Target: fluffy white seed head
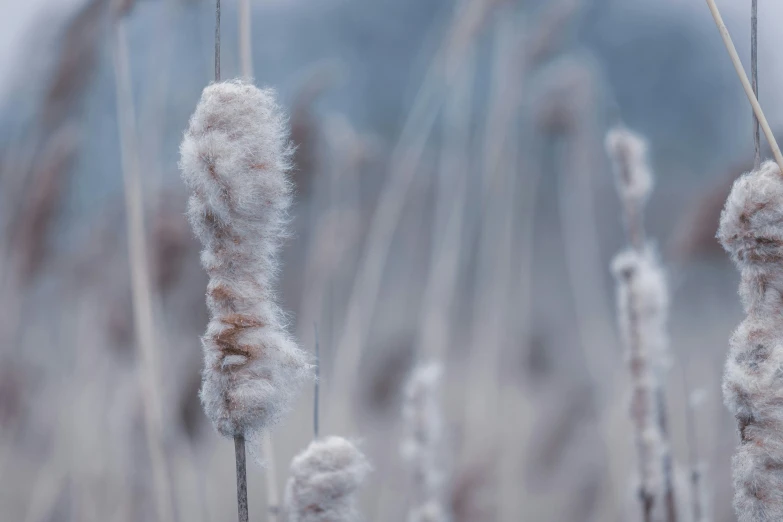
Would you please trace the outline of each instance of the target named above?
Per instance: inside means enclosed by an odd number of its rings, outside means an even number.
[[[437,362],[416,365],[406,385],[402,414],[404,425],[404,433],[401,446],[401,454],[411,467],[414,484],[413,507],[409,514],[409,522],[422,521],[435,521],[442,522],[449,519],[442,503],[443,487],[445,476],[443,462],[443,424],[439,400],[439,391],[442,368]]]
[[[293,188],[286,172],[290,167],[287,121],[271,90],[261,90],[251,84],[236,80],[210,84],[203,92],[180,147],[182,179],[191,191],[188,207],[188,218],[195,233],[204,246],[200,260],[210,278],[206,296],[211,318],[203,342],[205,365],[200,396],[207,415],[221,434],[228,436],[257,431],[274,422],[287,410],[300,384],[312,372],[308,357],[288,334],[283,314],[276,304],[273,288],[277,267],[277,253],[283,238]]]
[[[756,267],[760,265],[777,264],[783,259],[783,180],[778,166],[772,161],[766,161],[758,170],[745,174],[735,181],[721,216],[718,239],[740,269]]]
[[[648,245],[641,253],[630,248],[618,254],[613,261],[613,271],[618,284],[618,308],[620,329],[628,347],[632,341],[640,343],[640,349],[649,357],[652,369],[666,368],[669,364],[667,325],[669,304],[668,286],[665,273],[653,248]],[[631,339],[632,327],[638,328],[638,340]],[[632,304],[634,309],[629,309]]]
[[[783,306],[783,183],[780,171],[775,162],[765,162],[758,170],[745,174],[735,182],[722,213],[718,237],[741,272],[740,293],[747,316],[731,337],[723,384],[724,401],[737,420],[741,441],[733,460],[735,494],[734,505],[740,522],[763,522],[783,519],[783,434],[783,318],[780,313]]]
[[[605,141],[606,150],[613,164],[618,191],[625,204],[630,203],[639,207],[645,203],[652,189],[653,183],[653,177],[647,161],[647,143],[642,137],[629,130],[622,127],[616,127],[608,132]]]
[[[293,459],[290,469],[290,474],[285,493],[286,522],[349,522],[357,520],[355,501],[356,492],[371,469],[366,458],[355,445],[341,437],[334,436],[312,441],[307,448]]]
[[[632,393],[631,402],[631,418],[634,430],[641,492],[655,505],[660,506],[664,484],[663,462],[666,448],[659,426],[657,416],[658,412],[655,394],[658,383],[653,360],[665,349],[665,315],[667,300],[666,287],[663,274],[650,248],[640,252],[631,248],[616,255],[612,268],[617,282],[618,323],[626,346],[631,374]]]

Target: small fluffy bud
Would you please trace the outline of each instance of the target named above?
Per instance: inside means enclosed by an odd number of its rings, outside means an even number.
[[[351,522],[357,519],[355,504],[355,493],[371,469],[364,455],[351,442],[341,437],[333,436],[320,440],[315,440],[301,453],[292,460],[290,471],[290,476],[285,493],[286,522]]]
[[[444,475],[441,462],[443,441],[442,419],[438,397],[438,389],[440,384],[441,368],[437,362],[416,366],[405,388],[405,397],[402,414],[405,432],[402,442],[401,451],[403,458],[407,460],[413,472],[414,484],[414,506],[409,515],[409,522],[441,522],[448,519],[441,500]]]
[[[735,496],[734,506],[740,522],[761,522],[783,520],[783,425],[783,375],[783,318],[780,311],[783,307],[783,178],[775,162],[765,162],[759,169],[744,175],[735,182],[722,213],[718,237],[741,273],[740,293],[747,316],[731,337],[723,383],[724,401],[737,420],[741,441],[733,460]]]
[[[626,128],[619,127],[609,131],[605,140],[605,146],[608,154],[613,163],[618,191],[624,202],[639,206],[645,203],[652,189],[653,179],[647,160],[647,145],[644,139]]]
[[[191,191],[188,207],[188,217],[195,233],[204,246],[200,260],[210,278],[206,295],[211,317],[207,330],[202,339],[205,361],[200,397],[206,413],[221,434],[231,436],[259,430],[278,419],[289,406],[300,382],[310,376],[311,368],[307,356],[288,334],[283,314],[274,301],[273,285],[277,268],[277,253],[285,233],[286,214],[291,200],[291,184],[287,174],[290,154],[286,119],[275,101],[274,93],[240,81],[210,84],[204,91],[182,142],[180,166],[183,180]]]

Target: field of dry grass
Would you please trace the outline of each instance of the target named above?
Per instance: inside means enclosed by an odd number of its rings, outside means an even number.
[[[319,518],[297,518],[280,507],[287,495],[302,499],[320,487],[316,479],[342,462],[329,488],[358,496],[358,520],[483,522],[632,521],[734,521],[731,457],[741,438],[720,390],[729,339],[744,315],[737,290],[740,277],[715,237],[732,181],[752,166],[751,115],[705,6],[698,22],[635,2],[468,0],[426,3],[398,2],[222,0],[221,79],[240,77],[276,88],[291,131],[293,204],[277,262],[273,246],[250,246],[272,254],[251,259],[254,272],[279,264],[276,274],[244,273],[235,291],[263,282],[263,300],[281,306],[253,323],[290,333],[313,362],[318,344],[318,386],[307,381],[280,422],[247,440],[250,521],[345,521],[350,508]],[[186,217],[188,196],[198,185],[182,158],[187,186],[179,179],[179,146],[203,90],[214,78],[214,2],[206,0],[73,0],[47,12],[44,1],[29,27],[48,27],[40,36],[19,38],[0,64],[9,74],[0,86],[0,492],[0,520],[27,522],[234,521],[237,509],[234,445],[214,429],[199,400],[208,322],[226,311],[204,303],[209,279],[199,260],[205,231],[193,233]],[[241,224],[263,239],[280,233],[277,227]],[[776,77],[761,68],[762,102]],[[606,133],[627,126],[640,134],[616,138]],[[317,392],[318,441],[314,443],[314,398]],[[264,347],[284,341],[264,336]]]

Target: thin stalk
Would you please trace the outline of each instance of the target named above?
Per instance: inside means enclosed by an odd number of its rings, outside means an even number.
[[[262,452],[265,458],[266,470],[266,486],[268,513],[268,518],[269,522],[275,522],[279,521],[280,509],[279,493],[276,480],[277,475],[276,470],[276,464],[274,452],[274,446],[271,438],[271,434],[268,433],[263,436],[262,445],[263,443]]]
[[[221,6],[220,0],[216,0],[216,11],[215,34],[214,64],[214,70],[215,82],[219,82],[221,77],[220,70],[220,28]]]
[[[368,229],[366,247],[361,259],[349,300],[342,335],[336,349],[333,380],[335,388],[331,394],[339,399],[332,402],[338,410],[335,415],[335,424],[344,430],[351,427],[350,405],[362,351],[365,344],[380,289],[381,281],[394,233],[401,218],[410,188],[424,152],[424,148],[434,126],[442,104],[442,84],[452,78],[455,70],[461,68],[465,56],[452,54],[457,43],[464,48],[470,46],[475,40],[482,24],[478,23],[474,30],[464,34],[454,42],[451,34],[447,35],[428,70],[403,127],[398,142],[391,155],[390,170]],[[451,28],[458,29],[472,13],[459,10]],[[478,6],[481,2],[469,4]]]
[[[664,502],[667,522],[677,522],[677,512],[673,478],[673,464],[670,445],[668,413],[663,376],[664,369],[658,368],[659,375],[654,386],[653,400],[656,411],[656,419],[662,440],[666,446],[666,450],[662,457],[662,466],[664,482]],[[624,208],[627,236],[629,243],[639,254],[643,256],[647,237],[642,205],[637,202],[625,200]],[[629,169],[630,162],[626,161],[623,165],[623,170]],[[621,176],[633,176],[631,172],[620,172]]]
[[[639,325],[637,298],[633,289],[633,285],[629,285],[627,309],[629,317],[630,336],[632,351],[630,362],[631,371],[636,374],[635,382],[643,382],[643,373],[650,370],[644,367],[649,363],[639,354],[639,348],[642,343]],[[638,492],[644,522],[652,522],[655,499],[653,493],[644,486],[644,456],[647,449],[644,437],[644,427],[639,427],[637,431],[636,442],[637,452],[639,456],[640,475],[642,479]],[[634,409],[640,409],[644,403],[653,401],[646,401],[644,388],[636,386],[633,392],[633,399]]]
[[[313,422],[314,438],[318,438],[319,432],[319,398],[320,360],[320,351],[318,329],[317,323],[314,323],[315,349],[315,371],[314,394]]]
[[[248,522],[249,518],[247,489],[246,466],[245,438],[241,435],[234,436],[235,449],[236,471],[237,498],[238,504],[238,518],[239,522]]]
[[[238,516],[239,522],[248,522],[249,517],[248,508],[245,444],[245,439],[243,434],[239,434],[234,436],[237,481]],[[221,38],[220,34],[221,16],[221,4],[220,0],[216,0],[215,32],[214,55],[214,68],[215,82],[219,82],[221,77],[220,66],[220,48]]]
[[[124,22],[120,21],[117,26],[113,60],[116,84],[118,130],[120,138],[122,167],[125,190],[126,220],[135,332],[142,365],[140,374],[143,397],[146,436],[153,472],[157,517],[160,522],[173,522],[174,514],[169,482],[169,474],[164,451],[163,430],[158,373],[158,363],[155,352],[155,339],[150,281],[143,218],[143,208],[140,179],[138,149],[127,45]]]
[[[699,457],[696,433],[695,415],[694,406],[691,400],[691,390],[687,372],[687,364],[683,364],[682,371],[683,384],[686,398],[686,431],[690,471],[691,490],[691,494],[693,517],[694,522],[701,522],[704,518],[705,509],[702,504],[701,487],[701,472],[699,468]]]
[[[241,68],[241,74],[246,80],[250,80],[253,76],[252,51],[252,47],[251,43],[252,39],[251,11],[250,0],[239,0],[238,5],[238,21],[239,43],[239,49]]]
[[[758,12],[758,0],[751,0],[751,74],[753,91],[757,99],[759,95],[758,90],[758,65],[757,60],[758,56],[757,52],[758,46],[757,40]],[[754,113],[753,116],[754,157],[754,171],[760,167],[760,132],[758,119]]]
[[[716,5],[714,0],[706,0],[714,20],[718,28],[728,53],[754,112],[768,141],[781,172],[783,174],[783,156],[756,96],[753,88],[745,72],[738,54],[725,24]]]
[[[468,368],[474,381],[488,387],[481,393],[466,393],[464,403],[464,418],[466,434],[464,455],[472,459],[479,443],[486,438],[485,420],[497,416],[498,393],[497,382],[502,356],[504,331],[503,314],[508,302],[508,283],[510,279],[513,236],[512,220],[515,208],[514,195],[514,155],[516,148],[512,146],[518,109],[521,75],[518,65],[514,60],[519,38],[517,20],[512,11],[507,11],[498,22],[495,33],[493,70],[491,74],[491,103],[485,124],[482,163],[481,218],[476,274],[476,288],[480,289],[474,303],[474,320],[472,324]]]

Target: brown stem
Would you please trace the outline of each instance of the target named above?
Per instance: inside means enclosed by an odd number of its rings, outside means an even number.
[[[238,514],[238,522],[248,522],[249,518],[248,507],[246,464],[245,443],[245,439],[243,435],[237,435],[234,437],[235,447],[236,468],[237,488]]]

